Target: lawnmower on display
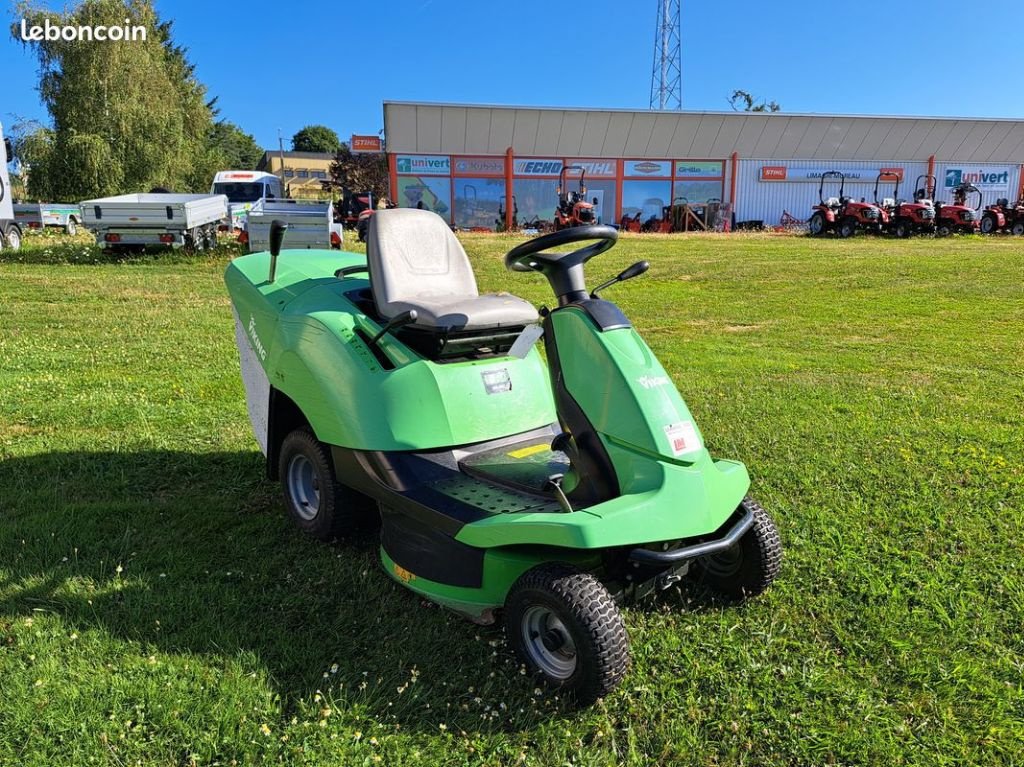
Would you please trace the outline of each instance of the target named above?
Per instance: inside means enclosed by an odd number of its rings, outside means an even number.
[[[845,195],[845,175],[838,171],[828,171],[822,174],[819,189],[819,205],[812,207],[813,213],[808,224],[810,235],[820,236],[833,231],[841,238],[853,237],[859,230],[878,234],[887,223],[887,214],[876,205],[862,201],[858,202]],[[824,198],[826,179],[837,178],[839,182],[839,197]]]
[[[986,206],[980,222],[980,231],[985,234],[990,234],[998,232],[1010,232],[1015,235],[1024,235],[1024,200],[1018,200],[1015,204],[1011,204],[1008,198],[999,198],[994,205]]]
[[[874,203],[886,213],[884,230],[900,238],[908,238],[916,233],[933,233],[935,228],[935,211],[930,201],[907,201],[899,199],[899,187],[901,175],[893,171],[882,171],[877,175],[874,191]],[[892,197],[879,199],[879,188],[882,181],[892,181],[893,185]]]
[[[629,643],[619,606],[690,577],[728,599],[743,600],[763,592],[781,571],[782,547],[772,518],[748,494],[751,482],[743,463],[713,457],[672,380],[619,308],[599,294],[648,270],[641,260],[588,292],[583,266],[616,244],[617,230],[607,226],[576,226],[525,241],[504,256],[510,271],[543,274],[557,298],[555,307],[540,309],[508,293],[480,295],[468,256],[443,219],[427,210],[379,210],[371,219],[366,255],[310,250],[281,250],[286,227],[275,226],[269,251],[233,259],[226,272],[250,418],[271,478],[281,479],[287,512],[304,532],[325,541],[368,524],[380,523],[382,568],[398,583],[481,624],[503,621],[511,645],[529,670],[585,706],[618,686],[630,665]],[[542,336],[546,363],[535,345]],[[587,243],[565,253],[553,249]]]
[[[585,183],[585,169],[581,166],[564,166],[560,173],[557,191],[558,197],[558,205],[555,211],[554,222],[555,231],[571,227],[592,225],[595,219],[594,204],[586,200],[587,190]],[[573,191],[568,188],[567,181],[567,173],[571,170],[580,171],[578,191]]]
[[[935,201],[935,231],[938,236],[948,236],[955,233],[970,234],[978,232],[980,224],[979,212],[982,206],[982,192],[974,185],[966,182],[958,185],[953,191],[953,202],[949,204]],[[972,206],[968,205],[968,199],[976,199],[976,205]]]
[[[499,197],[498,214],[495,222],[496,226],[496,231],[500,232],[509,231],[516,231],[519,227],[518,215],[519,211],[515,196],[512,197],[512,207],[511,230],[507,229],[506,223],[507,205],[507,197],[503,195]]]

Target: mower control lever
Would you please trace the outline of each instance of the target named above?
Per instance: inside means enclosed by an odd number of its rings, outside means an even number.
[[[275,218],[271,223],[269,236],[270,244],[270,263],[268,279],[268,283],[274,283],[276,276],[276,269],[277,259],[280,253],[285,233],[290,225]]]
[[[418,317],[416,310],[409,310],[391,318],[387,323],[370,341],[370,346],[376,346],[381,338],[388,333],[394,330],[409,324],[415,323]]]
[[[598,298],[599,292],[615,284],[634,278],[643,274],[649,269],[650,265],[648,261],[639,261],[629,267],[613,278],[606,281],[595,288],[591,291],[590,296],[593,299]]]

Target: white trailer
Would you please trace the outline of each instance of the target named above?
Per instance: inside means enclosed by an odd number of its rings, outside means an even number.
[[[15,218],[11,199],[10,182],[7,168],[7,164],[13,159],[13,148],[9,139],[4,138],[2,128],[0,124],[0,250],[5,249],[16,250],[20,248],[21,240],[21,229]]]
[[[95,233],[97,244],[112,250],[138,250],[151,245],[198,250],[217,246],[217,226],[227,215],[227,198],[223,195],[149,193],[145,194],[128,194],[85,201],[81,203],[84,224]]]
[[[82,220],[82,215],[80,206],[76,204],[64,203],[20,203],[13,206],[15,218],[23,229],[27,228],[38,229],[48,227],[60,227],[69,235],[75,235]]]
[[[263,202],[261,209],[248,212],[246,228],[249,252],[269,251],[269,236],[271,221],[279,220],[289,225],[284,240],[284,247],[291,249],[321,249],[340,248],[342,244],[342,225],[334,223],[333,204],[328,201],[282,199]]]

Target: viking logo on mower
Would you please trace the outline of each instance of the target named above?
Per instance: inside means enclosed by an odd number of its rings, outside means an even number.
[[[256,329],[256,325],[254,317],[250,315],[248,327],[249,335],[253,344],[254,349],[260,357],[261,361],[265,361],[266,357],[266,351],[261,341],[258,336]]]

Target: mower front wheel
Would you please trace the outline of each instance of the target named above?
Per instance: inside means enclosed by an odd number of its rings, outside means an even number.
[[[911,222],[905,219],[901,219],[896,224],[894,232],[897,238],[903,239],[911,237],[913,230],[913,226]]]
[[[301,530],[316,539],[326,541],[352,533],[367,526],[377,513],[376,508],[371,499],[337,481],[332,461],[326,448],[308,428],[299,428],[286,435],[280,450],[279,469],[287,512]]]
[[[1018,221],[1013,224],[1011,228],[1011,233],[1016,236],[1020,236],[1024,235],[1024,221]]]
[[[540,676],[549,686],[567,693],[581,706],[587,706],[613,691],[625,676],[630,664],[629,642],[622,617],[611,595],[600,581],[592,575],[565,564],[544,564],[533,568],[522,575],[511,588],[505,603],[505,625],[508,638],[518,656],[531,672]]]
[[[738,601],[757,596],[767,589],[777,576],[781,568],[782,556],[782,546],[778,530],[768,513],[754,500],[745,497],[740,508],[753,513],[753,524],[735,545],[724,551],[697,560],[693,570],[699,582],[725,598]]]

